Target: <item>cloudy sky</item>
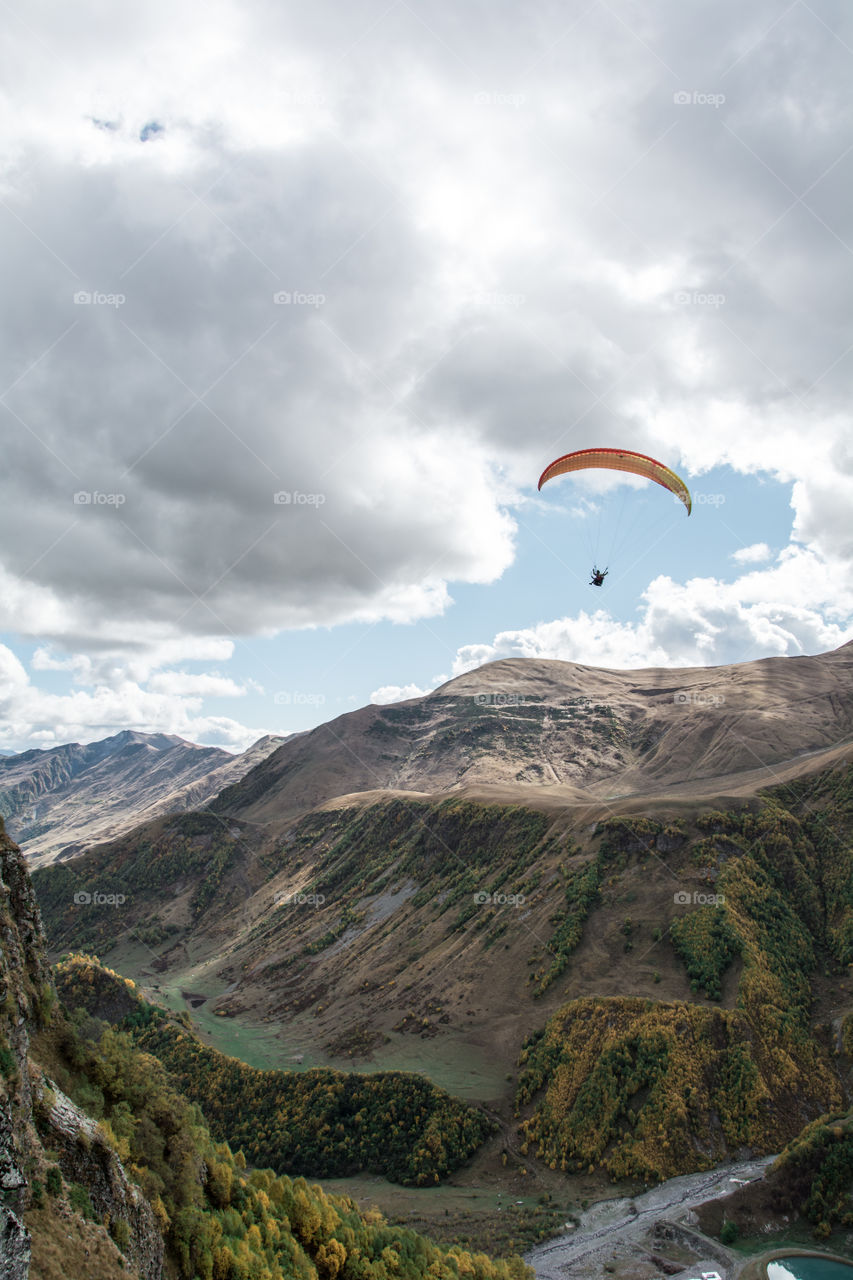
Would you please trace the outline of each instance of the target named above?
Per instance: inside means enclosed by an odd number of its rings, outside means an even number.
[[[853,431],[851,424],[853,236],[853,15],[848,1],[544,0],[538,4],[405,0],[152,4],[128,8],[31,0],[6,8],[0,145],[2,524],[0,547],[0,746],[17,750],[137,728],[240,749],[262,733],[299,730],[367,702],[411,695],[496,656],[533,655],[611,666],[714,664],[832,649],[853,636]],[[538,474],[556,455],[595,444],[624,446],[664,459],[693,489],[693,516],[648,482],[566,476],[537,493]],[[586,585],[594,558],[611,568],[604,590]]]

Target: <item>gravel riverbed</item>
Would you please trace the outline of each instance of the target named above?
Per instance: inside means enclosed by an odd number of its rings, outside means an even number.
[[[723,1166],[712,1171],[675,1178],[635,1197],[600,1201],[583,1213],[578,1227],[573,1231],[536,1247],[523,1259],[534,1269],[538,1280],[587,1280],[603,1276],[605,1263],[615,1267],[615,1274],[619,1271],[618,1260],[645,1250],[642,1242],[658,1220],[677,1222],[683,1219],[689,1209],[705,1201],[727,1195],[737,1187],[736,1180],[751,1181],[759,1177],[776,1157],[769,1156],[761,1159]],[[710,1266],[720,1270],[719,1265],[711,1261]],[[728,1280],[736,1273],[730,1268]]]

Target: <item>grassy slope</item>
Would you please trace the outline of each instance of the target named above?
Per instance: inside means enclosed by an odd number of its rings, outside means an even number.
[[[203,969],[219,991],[236,976],[239,993],[218,998],[232,1037],[262,1032],[261,1016],[287,1022],[287,1034],[330,1046],[333,1036],[382,1030],[394,1044],[423,1045],[423,1065],[491,1045],[493,1060],[511,1068],[522,1039],[531,1034],[519,1103],[533,1159],[649,1179],[696,1168],[747,1143],[755,1152],[776,1149],[819,1113],[842,1103],[827,1036],[815,1031],[811,997],[848,999],[839,966],[850,962],[853,898],[849,861],[851,771],[841,770],[787,786],[726,814],[700,813],[685,803],[681,816],[611,820],[591,836],[539,812],[450,801],[437,806],[398,799],[365,809],[321,811],[296,826],[278,847],[264,849],[247,869],[253,884],[289,885],[327,897],[322,910],[272,906],[231,932],[230,964]],[[171,856],[170,874],[186,878],[185,900],[197,902],[195,882],[180,861],[194,851],[166,835],[150,870],[125,851],[136,885]],[[386,919],[371,925],[369,900],[411,882],[415,892]],[[472,902],[479,891],[525,894],[525,912],[515,913]],[[554,1044],[568,1039],[586,1054],[589,1069],[570,1078]],[[465,1022],[464,1006],[501,993],[506,1012]],[[721,907],[673,903],[673,887],[723,895]],[[46,894],[46,916],[67,937],[76,935],[68,910]],[[660,1136],[660,1115],[673,1099],[682,1099],[675,1128]],[[221,827],[180,836],[219,847],[228,840]],[[595,1066],[583,1039],[590,1028],[607,1067]],[[103,851],[83,871],[95,880],[106,864]],[[213,859],[228,891],[227,861]],[[216,914],[222,904],[211,898],[201,915]],[[584,1113],[580,1136],[569,1120]]]
[[[577,1000],[562,1008],[526,1049],[517,1105],[535,1104],[523,1127],[533,1150],[552,1165],[570,1169],[599,1165],[612,1176],[660,1179],[710,1165],[745,1147],[758,1154],[779,1149],[815,1117],[843,1107],[844,1090],[827,1031],[812,1026],[813,979],[819,967],[841,973],[850,961],[850,916],[853,899],[849,846],[853,815],[851,771],[842,771],[765,796],[758,812],[708,813],[697,821],[689,857],[704,874],[716,903],[696,906],[670,929],[675,949],[691,977],[694,991],[719,995],[728,969],[738,957],[739,975],[732,1008],[715,1010],[689,1002],[667,1003],[622,998]],[[607,824],[601,854],[610,863],[649,859],[657,833],[644,819]]]

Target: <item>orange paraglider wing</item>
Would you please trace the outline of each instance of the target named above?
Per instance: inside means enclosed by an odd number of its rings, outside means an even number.
[[[548,480],[560,475],[579,470],[601,468],[631,473],[653,480],[674,494],[685,506],[689,516],[692,508],[692,501],[688,488],[676,473],[662,463],[646,455],[631,451],[609,448],[594,448],[576,451],[559,457],[544,470],[538,482],[539,491]]]

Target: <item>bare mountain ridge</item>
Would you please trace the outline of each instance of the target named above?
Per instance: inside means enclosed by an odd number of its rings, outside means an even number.
[[[749,775],[750,790],[771,780],[801,757],[842,748],[853,739],[853,641],[831,653],[811,657],[771,658],[726,667],[614,671],[554,660],[504,659],[453,679],[428,695],[394,704],[360,708],[285,743],[213,803],[216,811],[272,825],[345,796],[366,792],[403,791],[433,794],[486,791],[523,802],[551,796],[569,803],[625,796],[713,790],[716,779],[725,779],[728,790],[740,775]]]
[[[247,772],[283,740],[267,735],[237,757],[219,748],[198,746],[173,735],[144,733],[128,730],[91,744],[72,743],[45,750],[33,750],[0,759],[0,809],[12,837],[24,843],[32,865],[77,853],[89,844],[121,835],[141,822],[167,813],[202,807],[223,788]]]

